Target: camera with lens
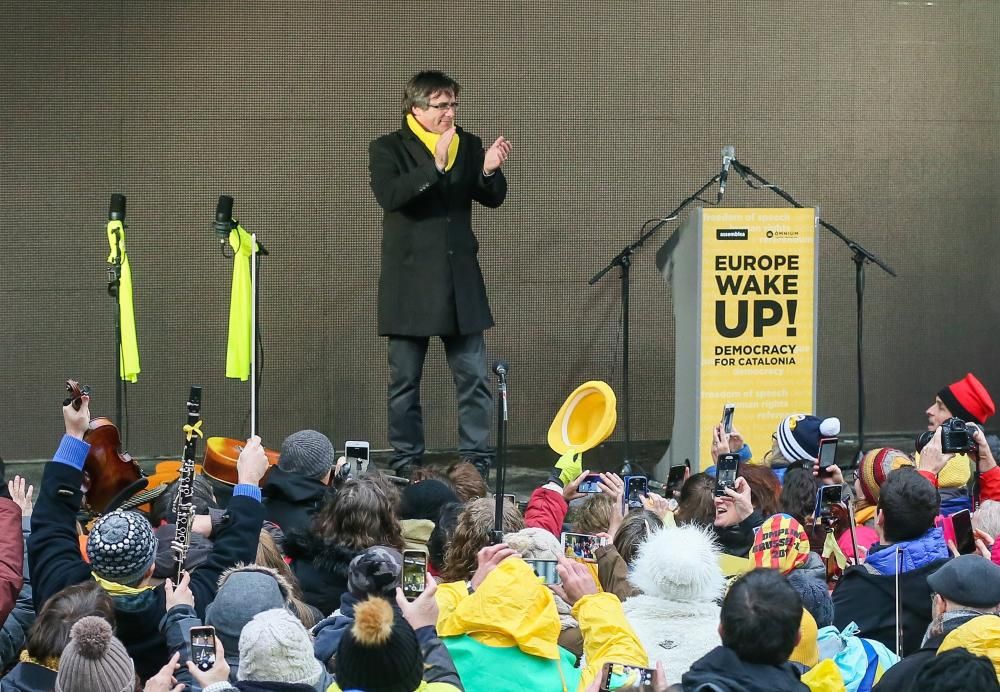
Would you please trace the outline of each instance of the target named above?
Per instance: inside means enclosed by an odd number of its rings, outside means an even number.
[[[959,418],[952,418],[941,424],[941,444],[942,452],[947,453],[967,453],[973,450],[974,444],[972,437],[975,428]]]

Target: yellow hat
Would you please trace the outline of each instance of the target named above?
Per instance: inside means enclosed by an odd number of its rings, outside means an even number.
[[[818,635],[818,630],[815,619],[804,607],[800,625],[800,640],[790,656],[790,660],[804,665],[811,668],[819,662]]]
[[[616,397],[609,385],[602,381],[588,381],[581,385],[568,397],[559,410],[549,428],[547,437],[549,446],[559,454],[584,452],[597,446],[611,435],[617,422]]]

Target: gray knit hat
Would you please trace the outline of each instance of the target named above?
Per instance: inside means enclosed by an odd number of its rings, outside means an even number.
[[[329,472],[336,462],[335,450],[330,440],[322,433],[312,430],[302,430],[289,435],[282,443],[278,466],[283,471],[300,474],[312,478],[320,479]]]
[[[87,552],[93,572],[102,579],[125,585],[134,585],[140,582],[155,559],[157,543],[151,526],[146,518],[137,512],[116,510],[99,518],[87,538]]]
[[[134,664],[120,640],[113,636],[111,625],[100,616],[87,616],[74,623],[70,633],[70,639],[61,656],[54,689],[58,692],[130,692],[135,689],[135,673]]]
[[[313,644],[308,632],[299,620],[284,608],[268,610],[258,614],[244,627],[239,640],[239,666],[237,676],[239,680],[263,681],[296,684],[316,685],[323,673],[323,668],[314,655]]]
[[[274,570],[263,566],[240,564],[224,572],[220,579],[216,596],[206,608],[205,624],[213,626],[227,653],[232,654],[237,651],[242,630],[253,617],[266,610],[286,607],[290,596],[290,588],[286,580]]]

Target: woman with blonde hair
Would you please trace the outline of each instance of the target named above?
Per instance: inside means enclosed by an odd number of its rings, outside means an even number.
[[[444,569],[442,575],[444,581],[451,582],[469,580],[477,568],[477,553],[490,543],[490,531],[494,528],[495,502],[494,498],[481,498],[468,503],[459,517],[458,523],[446,552]],[[511,503],[504,502],[504,509],[502,530],[504,534],[517,532],[524,528],[524,521],[519,511]]]

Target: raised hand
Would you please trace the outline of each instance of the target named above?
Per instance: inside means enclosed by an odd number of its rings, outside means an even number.
[[[498,544],[487,546],[480,550],[477,556],[478,567],[470,582],[473,590],[478,589],[489,573],[498,566],[501,562],[509,557],[516,556],[520,557],[518,553],[505,544]]]
[[[21,508],[22,517],[27,517],[31,515],[33,507],[32,496],[34,487],[29,484],[25,490],[26,480],[18,475],[15,475],[13,479],[8,482],[8,489],[11,499]]]
[[[179,652],[175,652],[169,661],[152,677],[148,679],[143,689],[144,692],[181,692],[186,686],[182,683],[178,683],[173,674],[179,666]]]
[[[255,435],[249,439],[239,456],[237,464],[238,480],[239,484],[247,484],[257,486],[270,467],[259,436]]]
[[[439,609],[436,597],[437,585],[432,575],[428,573],[425,577],[426,588],[413,602],[407,601],[400,586],[396,588],[396,601],[404,617],[414,630],[430,625],[436,626],[439,614]]]
[[[63,415],[66,434],[72,437],[82,440],[89,427],[90,419],[89,403],[90,399],[89,395],[84,394],[80,399],[81,403],[79,410],[76,410],[72,402],[67,405],[63,406]]]
[[[500,135],[486,152],[484,160],[483,171],[485,175],[490,175],[503,165],[508,158],[512,150],[512,143],[504,137]]]
[[[453,126],[441,134],[436,145],[434,154],[435,164],[440,172],[444,173],[448,160],[448,154],[450,145],[456,133],[456,128]]]
[[[189,589],[190,579],[190,572],[184,571],[180,582],[175,587],[171,579],[166,579],[164,583],[165,595],[165,608],[168,612],[174,607],[178,605],[185,604],[194,607],[195,603],[193,592]]]

